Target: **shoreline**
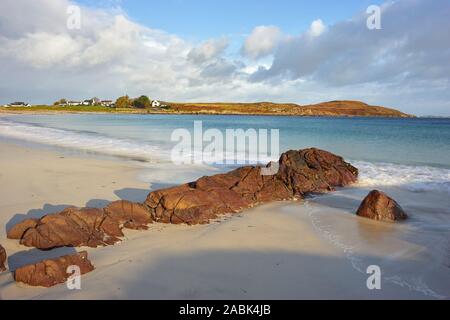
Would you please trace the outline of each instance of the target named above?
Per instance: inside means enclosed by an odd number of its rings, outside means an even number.
[[[310,115],[288,114],[283,114],[275,113],[271,114],[265,113],[256,114],[252,113],[214,113],[204,112],[206,113],[198,112],[154,112],[126,111],[96,112],[98,111],[80,111],[60,110],[56,111],[50,110],[36,110],[12,111],[8,110],[6,111],[0,110],[0,116],[5,115],[47,115],[70,114],[84,114],[107,115],[171,115],[175,116],[179,115],[194,116],[237,116],[260,117],[287,117],[310,118],[357,118],[392,119],[420,119],[420,117],[413,116],[411,117],[406,117],[388,116],[384,115],[380,116],[354,115]]]
[[[150,112],[152,113],[144,112],[117,112],[73,111],[64,110],[56,111],[43,111],[45,110],[38,111],[34,110],[30,111],[20,111],[2,110],[0,106],[0,117],[4,116],[25,115],[56,115],[63,114],[86,115],[92,114],[95,115],[171,115],[175,116],[179,115],[196,116],[234,116],[263,117],[286,117],[309,118],[331,118],[335,119],[344,118],[344,119],[351,118],[359,119],[363,118],[374,119],[405,119],[410,120],[415,119],[419,120],[423,119],[440,120],[446,120],[450,119],[450,116],[418,116],[406,117],[384,116],[366,116],[344,115],[318,115],[274,114],[262,114],[228,113],[186,113],[180,112],[176,113],[172,112]]]

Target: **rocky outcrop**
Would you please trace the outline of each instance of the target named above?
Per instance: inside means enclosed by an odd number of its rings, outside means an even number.
[[[386,221],[393,222],[407,219],[408,216],[397,202],[384,193],[377,190],[372,190],[369,194],[363,201],[358,210],[356,215],[378,221]]]
[[[7,237],[10,239],[21,239],[24,234],[28,229],[36,227],[38,223],[38,219],[27,219],[15,225],[7,231]]]
[[[202,178],[192,183],[150,193],[145,202],[149,208],[154,221],[166,223],[182,223],[193,224],[206,223],[220,215],[230,213],[234,213],[259,204],[268,202],[292,199],[309,193],[330,191],[339,186],[344,186],[356,181],[358,173],[357,169],[345,162],[342,158],[325,151],[314,149],[309,149],[298,151],[290,151],[282,155],[279,162],[279,170],[275,175],[269,176],[263,175],[260,167],[243,167],[228,173]]]
[[[87,252],[82,252],[72,255],[64,256],[59,258],[48,260],[44,260],[36,264],[29,265],[16,269],[15,274],[15,280],[26,284],[32,286],[52,287],[53,286],[67,281],[71,274],[68,273],[68,267],[73,266],[79,267],[80,273],[82,275],[94,270],[94,266],[91,263],[88,258]]]
[[[20,240],[24,245],[41,249],[48,249],[64,246],[88,246],[93,247],[114,244],[123,237],[122,228],[143,229],[152,221],[166,223],[195,225],[207,223],[220,215],[236,213],[259,204],[302,197],[309,193],[326,192],[349,184],[357,180],[358,170],[346,162],[340,157],[325,151],[314,149],[307,149],[298,151],[290,151],[282,155],[278,164],[278,171],[271,175],[264,175],[263,168],[251,166],[243,167],[227,173],[201,178],[194,182],[167,189],[151,192],[143,204],[132,203],[124,201],[112,203],[104,209],[76,208],[69,208],[60,213],[49,215],[37,220],[26,220],[13,227],[8,233],[8,237]]]
[[[119,238],[124,236],[122,230],[124,228],[140,230],[146,229],[148,224],[152,222],[151,217],[144,205],[125,201],[118,201],[112,203],[103,209],[85,208],[68,208],[59,213],[45,216],[39,220],[30,219],[22,222],[14,226],[8,233],[8,238],[13,239],[20,239],[21,244],[30,247],[34,247],[45,250],[57,247],[69,246],[76,247],[82,246],[95,247],[105,245],[111,245],[119,241]]]
[[[0,244],[0,272],[2,272],[6,270],[5,264],[7,257],[6,251]]]

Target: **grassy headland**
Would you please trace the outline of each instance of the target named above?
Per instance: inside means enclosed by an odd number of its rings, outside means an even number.
[[[216,115],[262,115],[285,116],[317,116],[340,117],[348,116],[351,117],[396,117],[400,118],[415,117],[397,110],[389,108],[377,106],[372,106],[362,102],[356,101],[332,101],[311,105],[301,105],[289,103],[285,104],[281,104],[268,102],[248,103],[188,103],[166,102],[167,107],[163,108],[114,108],[99,106],[59,106],[39,105],[28,107],[0,107],[0,112],[7,113],[91,113],[148,114],[193,114]]]

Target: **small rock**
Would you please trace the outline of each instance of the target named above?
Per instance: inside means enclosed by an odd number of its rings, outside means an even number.
[[[15,272],[15,280],[32,286],[52,287],[58,284],[66,282],[70,275],[67,271],[68,266],[79,266],[81,275],[85,274],[95,269],[89,260],[87,252],[81,252],[76,254],[61,257],[49,260],[44,260],[36,264],[29,265],[19,268]]]
[[[356,215],[378,221],[388,221],[393,222],[407,219],[408,216],[397,202],[384,193],[377,190],[372,190],[369,194],[363,201],[360,206]]]

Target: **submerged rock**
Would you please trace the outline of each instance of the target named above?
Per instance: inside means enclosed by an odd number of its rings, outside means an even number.
[[[358,210],[356,215],[378,221],[388,221],[392,222],[397,221],[404,220],[408,218],[408,216],[397,202],[384,193],[377,190],[372,190],[369,194],[363,201]]]
[[[0,244],[0,272],[2,272],[6,270],[5,264],[7,257],[6,251]]]
[[[150,222],[196,225],[207,223],[212,219],[224,214],[232,214],[263,203],[299,198],[309,193],[314,193],[331,191],[336,187],[345,186],[357,180],[358,170],[343,160],[343,158],[322,150],[314,149],[306,149],[298,151],[290,151],[283,154],[278,163],[278,171],[271,175],[266,175],[264,168],[251,166],[243,167],[227,173],[201,178],[194,182],[167,189],[151,192],[143,204],[133,203],[125,201],[114,202],[103,209],[77,208],[69,208],[59,213],[46,216],[38,220],[26,220],[13,227],[8,233],[8,237],[21,240],[24,245],[41,249],[48,249],[64,246],[88,246],[93,247],[114,244],[123,237],[122,228],[145,229]]]
[[[80,273],[82,275],[87,273],[95,269],[89,260],[87,252],[81,252],[76,254],[61,257],[54,259],[44,260],[36,264],[29,265],[19,268],[15,272],[15,280],[26,284],[32,286],[52,287],[58,284],[66,282],[70,275],[68,272],[68,267],[73,266],[79,267]]]

